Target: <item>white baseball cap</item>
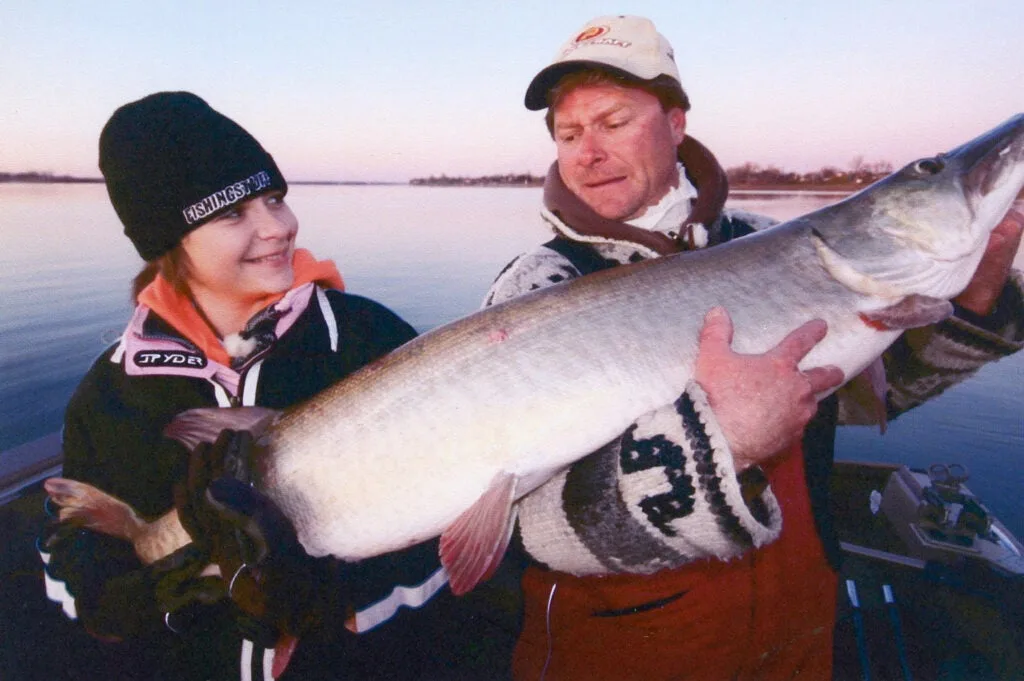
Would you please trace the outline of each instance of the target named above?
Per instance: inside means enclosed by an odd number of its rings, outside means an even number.
[[[537,74],[528,87],[525,98],[525,106],[532,111],[547,108],[547,93],[565,74],[592,66],[600,66],[640,80],[650,80],[660,75],[670,76],[682,85],[671,44],[658,32],[650,20],[642,17],[617,15],[599,17],[590,21],[561,47],[552,63]]]

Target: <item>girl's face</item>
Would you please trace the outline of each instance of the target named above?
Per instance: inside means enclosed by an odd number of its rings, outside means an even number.
[[[255,301],[268,295],[285,292],[291,287],[294,277],[292,262],[298,223],[280,192],[270,192],[240,203],[230,211],[190,232],[182,240],[181,245],[184,252],[187,283],[194,294],[204,293],[223,298],[233,298],[240,302]]]

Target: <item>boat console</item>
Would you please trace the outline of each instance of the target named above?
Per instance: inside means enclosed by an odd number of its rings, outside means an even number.
[[[914,470],[902,465],[890,474],[880,498],[879,508],[904,543],[907,555],[922,560],[957,565],[967,557],[978,558],[1012,572],[1024,573],[1024,549],[965,485],[969,475],[967,468],[959,464],[932,464],[927,471]]]

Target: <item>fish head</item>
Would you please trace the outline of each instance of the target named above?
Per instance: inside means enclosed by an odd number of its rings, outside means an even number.
[[[814,241],[825,268],[839,281],[855,291],[891,300],[914,294],[950,300],[966,287],[980,262],[991,233],[1005,215],[1024,184],[1024,114],[1019,114],[997,127],[945,153],[916,160],[851,197],[823,211],[813,228]]]
[[[942,158],[958,171],[959,185],[971,214],[970,234],[984,245],[995,226],[1002,220],[1024,185],[1024,114],[1018,114],[1000,126],[945,154]]]

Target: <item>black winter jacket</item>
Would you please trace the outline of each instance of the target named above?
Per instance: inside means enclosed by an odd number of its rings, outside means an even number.
[[[133,344],[123,341],[104,352],[84,378],[68,405],[63,436],[64,477],[87,482],[125,501],[146,519],[162,515],[173,506],[173,487],[185,477],[188,457],[184,446],[161,435],[173,416],[186,409],[241,404],[283,408],[299,403],[414,337],[416,332],[394,313],[371,300],[331,290],[316,289],[298,318],[270,346],[238,368],[234,394],[214,378],[214,364],[159,317],[143,308],[135,314]],[[268,641],[238,625],[226,600],[169,616],[157,606],[155,569],[140,562],[129,542],[83,529],[70,533],[51,523],[40,538],[49,594],[93,634],[121,648],[120,678],[264,679]],[[474,633],[472,605],[460,600],[457,608],[439,570],[436,539],[401,552],[351,564],[321,558],[321,573],[335,578],[356,610],[387,622],[358,636],[344,630],[345,611],[301,642],[284,678],[442,678],[453,670]],[[398,605],[418,606],[424,599],[432,600],[421,614]]]

